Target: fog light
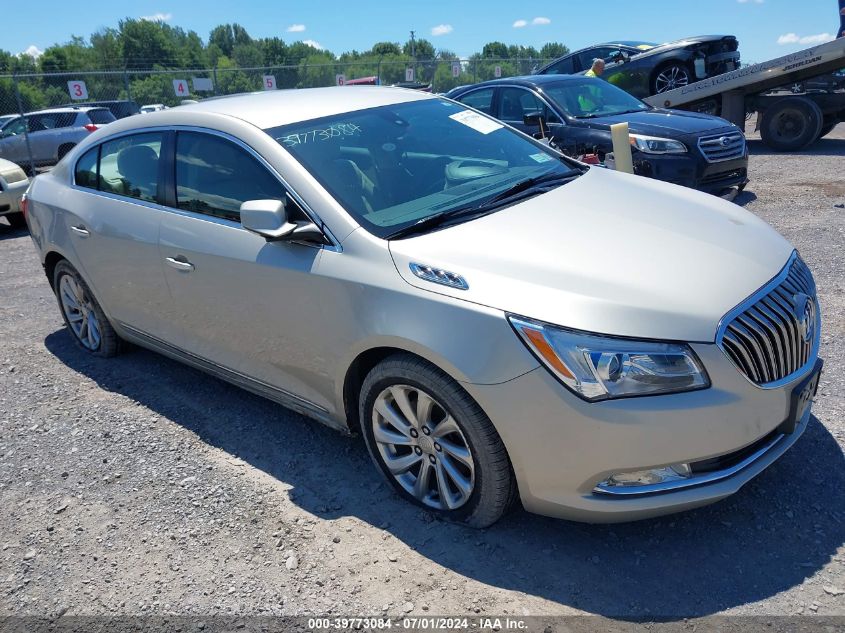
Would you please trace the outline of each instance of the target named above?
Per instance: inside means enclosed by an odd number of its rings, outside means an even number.
[[[647,486],[673,482],[688,479],[691,473],[689,464],[681,463],[662,468],[620,473],[616,473],[596,486],[595,491],[598,492],[625,487]]]

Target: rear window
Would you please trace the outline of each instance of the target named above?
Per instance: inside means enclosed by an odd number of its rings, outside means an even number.
[[[104,108],[89,110],[87,114],[93,124],[106,124],[116,120],[115,116],[107,109]]]
[[[28,117],[28,126],[29,132],[35,132],[53,129],[69,127],[73,126],[77,116],[77,112],[63,112],[59,113],[55,113],[33,114]]]

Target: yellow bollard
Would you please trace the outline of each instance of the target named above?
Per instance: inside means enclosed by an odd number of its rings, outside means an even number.
[[[618,171],[634,174],[633,168],[632,155],[630,143],[629,130],[627,122],[612,124],[611,129],[615,168]]]

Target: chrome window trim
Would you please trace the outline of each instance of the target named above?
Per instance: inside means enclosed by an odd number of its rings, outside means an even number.
[[[799,256],[798,251],[794,250],[785,265],[775,277],[723,316],[718,325],[715,342],[743,378],[756,387],[766,390],[777,389],[793,382],[805,374],[814,366],[818,356],[820,345],[821,323],[821,310],[817,300],[817,294],[812,297],[816,303],[816,318],[814,338],[808,358],[804,365],[785,377],[774,381],[758,384],[745,374],[733,361],[725,351],[722,343],[725,332],[734,319],[767,296],[787,278],[794,262]]]
[[[90,149],[120,138],[146,133],[189,132],[211,134],[232,142],[252,156],[276,178],[311,221],[315,223],[332,243],[328,245],[319,245],[301,242],[304,245],[338,252],[342,252],[341,244],[317,213],[313,210],[287,181],[263,156],[242,140],[223,131],[197,126],[155,126],[122,131],[108,136],[89,146],[75,159],[69,173],[69,186],[73,189],[118,200],[139,203],[154,209],[178,214],[205,220],[221,220],[229,226],[247,231],[240,223],[207,214],[198,213],[120,195],[80,186],[75,183],[75,175],[78,162]]]

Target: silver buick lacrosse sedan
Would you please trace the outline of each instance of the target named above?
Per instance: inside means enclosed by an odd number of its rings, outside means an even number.
[[[806,428],[819,376],[820,315],[812,273],[792,246],[764,222],[731,203],[670,184],[585,166],[473,109],[442,98],[397,88],[343,87],[231,96],[115,122],[79,143],[51,172],[35,178],[24,201],[28,225],[70,334],[90,354],[110,358],[128,341],[173,357],[343,431],[362,434],[374,463],[401,496],[448,519],[479,527],[495,522],[517,499],[531,512],[591,522],[627,521],[700,506],[730,496],[784,453]]]

